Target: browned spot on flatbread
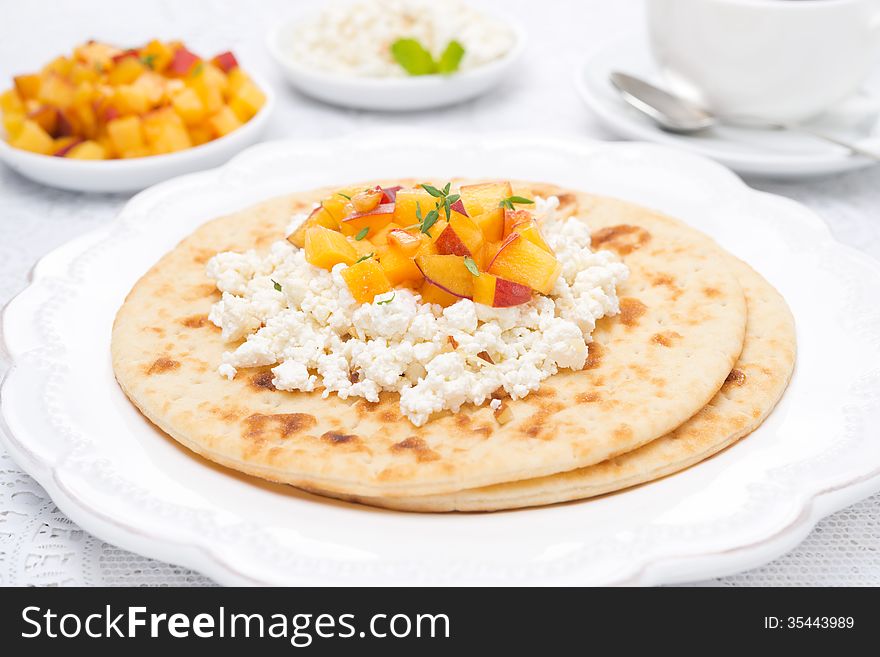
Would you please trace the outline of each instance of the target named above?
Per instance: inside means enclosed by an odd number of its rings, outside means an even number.
[[[588,355],[583,368],[585,370],[589,370],[597,368],[600,364],[603,351],[602,346],[596,342],[588,344]]]
[[[627,255],[643,246],[650,240],[651,236],[648,231],[638,226],[623,224],[600,229],[591,235],[593,249],[610,249],[622,256]]]
[[[330,432],[328,431],[321,435],[322,440],[333,445],[340,445],[350,443],[359,442],[360,440],[357,435],[334,432]]]
[[[673,301],[678,299],[682,295],[682,290],[676,283],[674,277],[667,274],[659,274],[652,279],[653,285],[666,287],[670,291],[670,296]]]
[[[483,424],[478,427],[472,428],[471,431],[472,433],[481,435],[486,438],[487,438],[492,434],[494,430],[492,426],[487,424]]]
[[[683,338],[680,333],[673,331],[667,331],[665,332],[661,332],[654,334],[651,338],[651,342],[666,347],[671,347],[677,339]]]
[[[194,301],[212,297],[216,295],[217,297],[221,296],[215,285],[210,283],[205,283],[189,287],[186,292],[180,295],[180,298],[185,301]]]
[[[703,292],[706,296],[710,298],[714,298],[718,297],[721,293],[717,288],[711,287],[703,287]]]
[[[201,314],[182,318],[179,323],[188,328],[200,328],[209,325],[214,326],[209,321],[207,315]]]
[[[157,334],[158,337],[164,337],[166,332],[164,328],[160,327],[147,327],[143,330],[147,330]]]
[[[581,393],[576,394],[575,399],[579,403],[590,403],[598,401],[600,398],[599,392],[592,391],[591,392]]]
[[[271,371],[263,371],[252,376],[249,383],[255,388],[275,391],[276,387],[273,383],[274,376]]]
[[[167,357],[163,356],[154,361],[147,370],[147,374],[150,375],[159,374],[174,370],[179,368],[181,364],[177,361]]]
[[[631,327],[637,325],[639,318],[646,312],[647,308],[642,302],[635,298],[628,297],[620,299],[620,313],[619,317],[621,322],[626,326]]]
[[[628,440],[632,437],[633,433],[632,429],[629,425],[625,424],[621,424],[613,430],[613,434],[616,439],[621,440]]]
[[[556,195],[559,202],[559,209],[566,209],[570,206],[574,206],[577,202],[577,198],[574,194],[570,193],[561,193]]]
[[[742,386],[746,383],[747,377],[745,373],[737,369],[733,369],[727,377],[725,383],[729,383],[738,386]]]
[[[464,428],[468,427],[471,423],[471,419],[469,415],[463,413],[459,413],[455,415],[455,424],[460,428]]]
[[[391,446],[390,451],[395,454],[404,454],[409,453],[414,455],[419,462],[425,462],[438,460],[440,455],[428,447],[427,443],[422,439],[416,436],[410,436],[402,441]]]
[[[203,265],[207,263],[216,253],[215,251],[208,249],[204,248],[194,249],[193,258],[193,262]]]
[[[317,424],[316,418],[307,413],[266,414],[254,413],[245,419],[246,428],[243,437],[255,440],[261,440],[276,435],[282,438],[286,438],[311,428]]]
[[[535,413],[525,420],[519,431],[530,438],[539,438],[543,440],[551,440],[555,434],[553,423],[549,421],[550,417],[564,408],[564,405],[558,402],[543,402],[540,407]]]

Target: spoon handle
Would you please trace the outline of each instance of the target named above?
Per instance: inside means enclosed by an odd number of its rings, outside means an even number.
[[[851,153],[867,157],[880,162],[880,153],[864,148],[852,142],[844,140],[821,131],[795,124],[779,124],[777,128],[805,134],[848,149]]]

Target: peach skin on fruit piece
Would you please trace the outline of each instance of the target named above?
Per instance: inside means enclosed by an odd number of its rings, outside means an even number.
[[[547,295],[552,289],[561,271],[561,266],[555,257],[517,233],[512,233],[504,242],[487,269],[488,272],[497,276],[528,287]]]
[[[360,303],[371,303],[377,294],[381,294],[391,290],[391,284],[380,264],[374,258],[367,258],[342,270],[341,274],[355,300]]]
[[[380,188],[374,186],[374,188],[363,190],[351,196],[351,202],[354,208],[357,213],[365,213],[374,210],[383,200],[384,194]]]
[[[524,222],[514,225],[512,232],[515,232],[537,245],[549,253],[552,253],[552,250],[546,242],[543,237],[534,218],[531,218]]]
[[[306,259],[312,265],[329,270],[338,263],[344,263],[352,266],[357,259],[357,253],[349,241],[340,232],[316,225],[307,229],[304,243]]]
[[[467,269],[463,257],[452,255],[444,255],[433,255],[417,256],[415,262],[426,279],[438,287],[457,297],[472,298],[474,275]]]
[[[514,227],[520,224],[524,224],[532,220],[533,218],[532,214],[528,211],[524,210],[511,210],[505,209],[503,214],[504,226],[504,236],[505,238],[513,232],[514,232]]]
[[[368,228],[370,233],[374,233],[392,222],[394,208],[393,204],[384,204],[376,206],[372,211],[361,213],[356,213],[344,218],[340,224],[340,229],[342,233],[348,236],[356,236],[363,228]]]
[[[435,241],[438,253],[475,257],[479,256],[483,241],[483,233],[479,226],[470,218],[462,214],[452,211],[447,225]]]
[[[459,301],[459,297],[455,296],[431,283],[430,281],[425,280],[422,284],[418,291],[422,298],[422,303],[437,304],[445,308],[450,306]]]
[[[469,216],[473,217],[499,207],[501,202],[512,195],[511,183],[498,181],[464,186],[460,187],[460,196]]]

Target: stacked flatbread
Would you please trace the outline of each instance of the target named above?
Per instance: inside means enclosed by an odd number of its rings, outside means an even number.
[[[585,369],[556,373],[525,399],[508,401],[503,425],[487,405],[438,414],[418,429],[399,413],[397,394],[383,394],[379,402],[274,390],[268,368],[243,370],[231,381],[216,374],[223,352],[230,348],[206,316],[220,294],[205,273],[205,262],[219,251],[264,249],[283,236],[292,214],[310,209],[328,190],[290,195],[205,224],[160,260],[134,287],[118,314],[113,330],[112,361],[119,385],[147,418],[194,452],[231,468],[333,497],[407,511],[482,511],[517,508],[591,497],[669,475],[701,461],[754,430],[773,409],[789,381],[796,357],[794,323],[785,301],[757,272],[727,253],[705,235],[673,219],[627,203],[540,184],[523,183],[540,196],[559,196],[560,212],[587,220],[595,247],[616,251],[632,271],[629,280],[618,288],[622,313],[599,321]]]

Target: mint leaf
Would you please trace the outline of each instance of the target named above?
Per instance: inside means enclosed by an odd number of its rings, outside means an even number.
[[[466,256],[464,259],[464,263],[469,272],[474,276],[479,277],[480,273],[478,268],[474,260],[471,256]]]
[[[436,73],[437,67],[429,51],[425,49],[418,40],[410,38],[402,38],[394,42],[390,47],[391,53],[395,61],[410,75],[416,76]]]
[[[465,53],[464,47],[456,40],[450,41],[441,55],[436,67],[439,74],[448,75],[455,72],[459,69],[460,64]]]

